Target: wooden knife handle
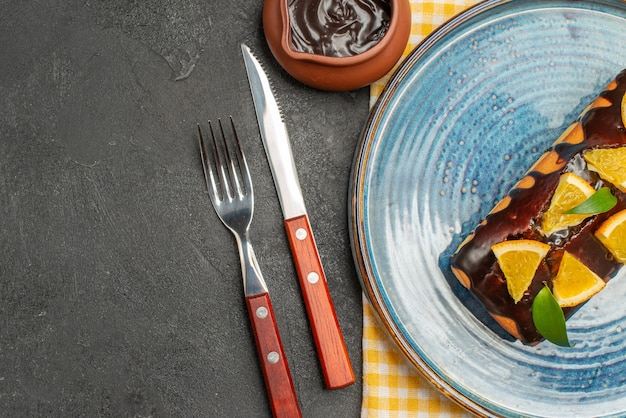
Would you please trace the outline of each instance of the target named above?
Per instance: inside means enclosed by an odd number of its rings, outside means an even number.
[[[307,215],[285,220],[285,224],[309,320],[312,330],[327,389],[339,389],[354,383],[356,379],[353,371],[348,353],[331,298],[326,279]]]
[[[273,415],[277,418],[295,418],[302,417],[294,386],[275,318],[270,298],[268,293],[246,297],[246,301],[264,377],[266,387]]]

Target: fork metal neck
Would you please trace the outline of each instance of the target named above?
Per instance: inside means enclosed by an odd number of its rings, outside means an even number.
[[[235,234],[239,250],[243,279],[245,296],[251,296],[268,293],[268,289],[261,273],[252,245],[246,232],[244,235]]]

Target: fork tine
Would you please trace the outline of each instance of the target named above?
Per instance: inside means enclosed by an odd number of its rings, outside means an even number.
[[[224,153],[224,157],[226,161],[225,167],[220,163],[222,167],[228,174],[229,181],[226,182],[230,198],[237,198],[242,196],[242,192],[237,171],[238,171],[233,160],[231,151],[227,141],[223,126],[221,119],[218,119],[218,123],[222,141],[221,141]]]
[[[221,148],[218,144],[212,122],[209,120],[209,126],[213,143],[214,157],[217,167],[219,183],[222,185],[223,199],[232,199],[234,195],[229,178],[232,179],[234,175],[230,154],[220,119],[218,120],[221,136]],[[222,160],[222,156],[226,161],[226,165]]]
[[[215,198],[217,202],[226,200],[239,199],[248,194],[252,196],[252,185],[249,170],[232,117],[230,118],[234,147],[234,151],[226,138],[226,134],[221,119],[218,119],[218,128],[214,128],[213,123],[209,120],[209,125],[211,136],[213,158],[209,157],[208,147],[204,139],[200,125],[198,123],[199,145],[206,182],[211,192],[211,197]]]
[[[243,187],[244,189],[243,193],[252,194],[253,191],[252,186],[251,178],[247,162],[243,153],[238,135],[236,131],[233,119],[230,117],[231,128],[233,132],[236,155],[241,174],[241,178],[243,183]]]
[[[205,180],[208,188],[209,194],[214,203],[217,203],[221,198],[217,185],[215,177],[215,172],[213,168],[213,165],[209,156],[206,143],[203,136],[200,124],[198,124],[199,145],[201,157]],[[215,154],[215,149],[213,149],[213,150]],[[213,161],[216,161],[214,157]]]

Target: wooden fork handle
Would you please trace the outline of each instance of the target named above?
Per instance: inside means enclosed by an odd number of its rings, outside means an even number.
[[[284,220],[307,312],[327,389],[339,389],[354,383],[356,379],[332,301],[323,269],[307,215],[303,215],[298,217]]]
[[[294,386],[280,336],[270,298],[268,293],[258,295],[247,296],[246,301],[261,364],[266,388],[274,418],[301,418],[301,413]]]

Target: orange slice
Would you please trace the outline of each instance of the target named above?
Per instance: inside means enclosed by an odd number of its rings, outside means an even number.
[[[515,302],[519,302],[530,285],[537,269],[540,263],[550,249],[550,246],[539,241],[522,239],[523,240],[516,240],[504,241],[494,245],[491,248],[495,255],[498,263],[506,279],[508,292]]]
[[[594,188],[582,178],[573,173],[566,173],[560,176],[560,179],[548,209],[543,215],[540,230],[544,236],[548,236],[557,231],[580,224],[583,220],[590,216],[589,214],[565,214],[565,212],[583,202],[595,192]]]
[[[602,224],[595,233],[595,235],[606,248],[612,253],[616,260],[622,263],[626,263],[626,209],[613,215],[606,220]]]
[[[611,183],[617,187],[623,192],[626,192],[626,147],[621,147],[617,148],[608,148],[596,149],[585,152],[583,156],[586,161],[589,170],[597,172],[602,179]],[[624,116],[624,107],[622,107],[622,116]]]
[[[553,293],[557,301],[561,307],[572,307],[580,304],[586,301],[605,287],[605,282],[586,266],[571,254],[565,251],[556,277],[553,282]]]

